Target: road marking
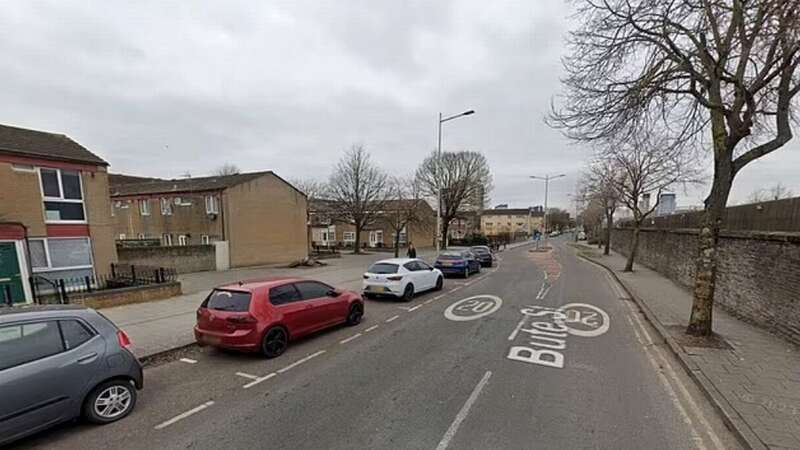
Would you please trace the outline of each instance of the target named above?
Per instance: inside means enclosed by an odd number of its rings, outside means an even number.
[[[258,380],[259,378],[258,376],[241,372],[236,372],[236,375],[242,377],[247,378],[253,380]]]
[[[412,312],[418,309],[424,305],[421,304],[416,306],[415,306],[408,309],[408,312]]]
[[[269,379],[270,379],[278,374],[274,372],[271,373],[263,377],[259,377],[257,378],[253,381],[243,386],[244,389],[249,389],[249,388]]]
[[[478,319],[489,315],[499,310],[503,303],[502,299],[494,295],[482,294],[465,298],[451,304],[444,312],[446,318],[453,321],[466,321]]]
[[[508,339],[509,341],[513,341],[522,327],[523,327],[527,319],[524,315],[523,317],[515,328],[509,336]]]
[[[425,304],[429,304],[435,299],[429,299],[423,302]]]
[[[468,414],[472,406],[475,402],[492,375],[492,371],[487,371],[474,389],[445,434],[435,449],[439,450],[443,450],[447,448],[450,442],[455,435],[460,425]]]
[[[372,331],[378,328],[380,326],[378,325],[374,325],[364,330],[365,333],[368,332]]]
[[[447,294],[441,294],[436,296],[431,300],[437,300],[445,296]]]
[[[322,354],[326,353],[326,350],[321,350],[316,352],[301,359],[281,369],[277,370],[277,374],[281,374],[291,369],[312,359]]]
[[[361,334],[363,333],[358,333],[356,334],[351,336],[347,338],[340,341],[339,343],[341,344],[345,344],[363,335]]]
[[[186,363],[191,364],[195,364],[199,361],[193,359],[187,358],[180,358],[180,361]]]
[[[387,321],[384,322],[389,323],[399,318],[399,315],[395,315],[391,317],[385,320]]]
[[[156,430],[160,430],[201,411],[213,405],[215,401],[208,401],[208,402],[176,416],[166,421],[159,424],[154,427]]]

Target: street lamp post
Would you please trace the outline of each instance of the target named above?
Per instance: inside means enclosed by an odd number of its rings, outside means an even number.
[[[543,176],[530,176],[530,178],[535,179],[541,180],[545,181],[545,191],[544,214],[544,229],[543,231],[545,239],[545,247],[547,247],[548,235],[547,229],[548,225],[548,204],[549,182],[554,179],[560,178],[566,176],[565,174],[553,175],[547,175]]]
[[[442,112],[439,113],[438,124],[438,141],[435,171],[435,178],[437,181],[437,212],[436,235],[436,247],[437,255],[441,248],[442,215],[442,191],[439,172],[441,163],[442,147],[442,123],[465,116],[474,114],[475,110],[469,110],[458,114],[447,117],[443,117]]]

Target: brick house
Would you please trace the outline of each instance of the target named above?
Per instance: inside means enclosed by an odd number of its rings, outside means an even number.
[[[110,196],[112,203],[115,236],[117,240],[145,239],[158,240],[162,246],[210,245],[220,241],[227,248],[230,267],[237,267],[290,262],[304,258],[308,255],[307,216],[307,200],[304,194],[271,171],[196,178],[172,179],[146,178],[112,174]]]
[[[111,264],[117,260],[108,193],[108,163],[65,135],[0,125],[0,300],[4,299],[4,293],[8,285],[14,302],[30,302],[34,300],[29,277],[33,277],[40,284],[50,280],[103,276],[109,274]]]
[[[481,214],[480,221],[481,232],[488,237],[498,236],[504,234],[509,234],[512,236],[530,236],[534,230],[542,230],[544,212],[537,208],[497,208],[484,210]]]

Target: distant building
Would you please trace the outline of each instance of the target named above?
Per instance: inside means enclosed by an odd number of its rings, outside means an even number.
[[[497,236],[501,234],[524,235],[529,236],[536,230],[542,228],[544,215],[543,211],[535,211],[531,208],[494,208],[496,209],[484,210],[481,215],[480,228],[483,235],[490,236]]]
[[[662,216],[669,215],[674,213],[676,209],[676,195],[673,193],[665,193],[661,194],[659,203],[656,212],[656,216]]]

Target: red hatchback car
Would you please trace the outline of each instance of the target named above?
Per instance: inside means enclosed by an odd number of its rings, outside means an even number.
[[[285,351],[290,340],[295,339],[325,328],[342,324],[355,325],[361,322],[364,312],[364,301],[358,293],[337,289],[318,281],[299,279],[273,279],[258,281],[247,281],[215,288],[203,302],[197,312],[197,324],[194,329],[196,339],[199,344],[253,352],[261,352],[268,358],[277,357]]]

